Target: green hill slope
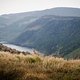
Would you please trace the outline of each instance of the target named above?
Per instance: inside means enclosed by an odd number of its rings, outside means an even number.
[[[69,54],[65,56],[65,58],[69,58],[72,59],[70,58],[74,59],[72,58],[76,59],[80,59],[80,48],[79,48],[75,50],[74,50]]]

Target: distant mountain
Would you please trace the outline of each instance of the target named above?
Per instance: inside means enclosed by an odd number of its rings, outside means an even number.
[[[80,17],[80,9],[78,8],[71,8],[61,7],[57,7],[59,8],[55,8],[39,11],[26,12],[22,13],[10,14],[1,15],[0,18],[0,41],[4,41],[2,40],[7,41],[11,41],[17,37],[26,30],[25,29],[25,27],[27,31],[27,25],[28,25],[38,19],[42,17],[42,16],[49,15],[63,16],[67,16]]]
[[[66,7],[61,7],[57,8],[54,8],[46,10],[45,11],[49,16],[51,12],[53,14],[51,15],[62,16],[67,16],[80,17],[80,8],[72,8],[68,7],[70,8]]]
[[[75,50],[76,52],[76,49],[80,48],[80,9],[78,8],[71,8],[62,7],[58,8],[54,8],[41,11],[37,11],[21,13],[5,15],[0,16],[0,41],[6,41],[16,44],[28,47],[31,47],[36,49],[44,53],[49,54],[53,54],[53,53],[57,55],[66,56],[67,56],[73,52]]]

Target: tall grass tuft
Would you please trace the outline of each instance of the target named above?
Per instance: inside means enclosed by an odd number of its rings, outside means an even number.
[[[31,54],[26,55],[20,54],[11,54],[8,52],[0,52],[0,80],[80,80],[80,60],[65,60],[62,58],[57,58],[50,56],[43,56],[35,54],[31,55]]]

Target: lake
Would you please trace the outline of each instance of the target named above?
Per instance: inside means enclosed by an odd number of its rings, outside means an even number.
[[[34,49],[32,49],[25,47],[18,46],[13,44],[3,43],[2,42],[3,45],[13,49],[15,49],[19,51],[29,52],[33,52]],[[1,42],[0,41],[0,43],[1,43]]]

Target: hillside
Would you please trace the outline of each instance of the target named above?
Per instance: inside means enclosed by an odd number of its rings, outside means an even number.
[[[34,55],[27,54],[29,55],[17,54],[12,54],[8,52],[1,52],[0,50],[0,80],[80,80],[80,60],[65,60],[62,58],[55,58],[51,56],[40,56],[33,54]]]
[[[25,31],[25,28],[27,31],[27,25],[31,24],[31,23],[40,18],[43,16],[48,15],[64,16],[67,16],[80,17],[80,9],[78,8],[73,8],[61,7],[57,7],[59,8],[55,8],[39,11],[26,12],[22,13],[10,14],[1,15],[0,18],[0,41],[9,41],[7,42],[11,41],[20,35]]]
[[[3,15],[0,16],[0,41],[5,41],[9,43],[13,43],[19,45],[28,47],[33,48],[41,52],[49,55],[50,54],[56,55],[60,56],[65,57],[68,55],[71,55],[76,53],[73,52],[79,48],[80,48],[80,9],[78,8],[72,8],[62,7],[58,7],[60,8],[55,8],[39,11],[28,12],[22,13],[13,14]],[[73,57],[77,56],[76,54],[75,56]]]
[[[80,22],[79,24],[80,20],[80,17],[66,17],[60,16],[46,15],[48,16],[44,16],[34,22],[29,25],[28,24],[29,30],[28,29],[17,38],[14,40],[14,44],[18,44],[19,45],[31,47],[36,49],[37,50],[38,50],[43,53],[51,54],[53,53],[58,55],[65,56],[78,48],[80,48]]]
[[[70,53],[65,56],[67,59],[80,59],[80,48],[78,48],[74,50]]]

